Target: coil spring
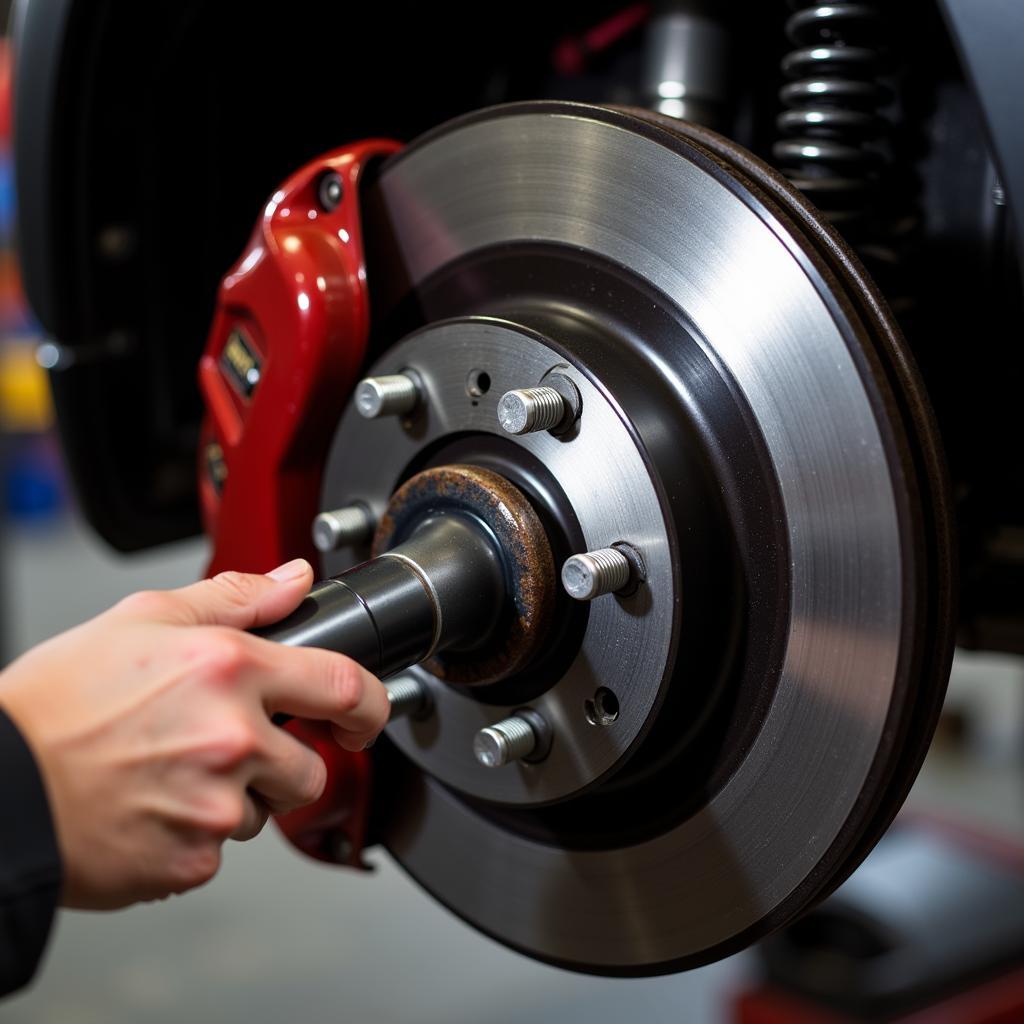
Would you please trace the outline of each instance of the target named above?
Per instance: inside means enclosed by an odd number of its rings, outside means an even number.
[[[825,5],[804,0],[788,0],[794,12],[786,22],[786,35],[795,48],[783,57],[782,72],[790,80],[779,93],[785,108],[776,123],[783,137],[773,148],[775,158],[792,183],[819,207],[833,223],[847,230],[865,218],[885,159],[877,144],[886,137],[887,123],[878,110],[892,99],[890,91],[876,79],[883,61],[879,43],[883,28],[878,11],[869,3],[839,2]]]

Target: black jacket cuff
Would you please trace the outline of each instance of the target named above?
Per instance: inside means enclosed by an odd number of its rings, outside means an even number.
[[[0,708],[0,996],[28,984],[41,958],[52,924],[62,887],[62,868],[55,830],[43,781],[31,750],[11,719]]]

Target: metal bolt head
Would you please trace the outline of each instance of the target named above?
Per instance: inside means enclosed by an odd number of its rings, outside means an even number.
[[[339,175],[334,172],[328,172],[321,177],[317,191],[318,202],[325,212],[330,212],[336,209],[340,203],[343,196],[343,184]]]
[[[312,536],[315,548],[322,553],[327,553],[349,545],[363,543],[370,539],[374,528],[373,517],[365,506],[357,504],[321,513],[315,517],[312,526]]]
[[[567,414],[566,401],[559,391],[549,387],[536,387],[512,390],[505,393],[499,401],[497,411],[500,426],[508,433],[517,435],[554,429],[562,423]]]
[[[507,763],[507,744],[502,735],[491,728],[484,728],[474,737],[473,746],[474,755],[479,763],[485,767],[491,768],[500,766]]]
[[[355,393],[355,402],[357,410],[364,418],[372,419],[391,415],[403,415],[412,411],[419,401],[419,391],[416,381],[406,374],[397,374],[366,378],[358,384]]]
[[[568,595],[576,600],[589,601],[605,594],[621,590],[629,583],[631,572],[631,563],[623,553],[613,547],[571,556],[564,564],[561,573],[563,586]]]
[[[530,723],[525,718],[515,715],[482,729],[474,736],[473,747],[474,756],[481,765],[488,768],[496,768],[530,756],[538,746],[538,737]]]
[[[403,717],[419,718],[426,717],[432,706],[429,690],[423,683],[411,676],[400,676],[384,683],[390,707],[390,722]]]

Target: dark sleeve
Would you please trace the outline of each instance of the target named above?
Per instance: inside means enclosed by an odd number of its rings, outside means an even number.
[[[30,982],[41,957],[51,926],[61,891],[62,873],[59,851],[46,793],[33,754],[13,722],[0,708],[0,995],[9,993]]]

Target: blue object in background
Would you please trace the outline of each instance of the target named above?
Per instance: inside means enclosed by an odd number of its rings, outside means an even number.
[[[9,246],[13,233],[13,227],[15,206],[13,165],[8,152],[3,151],[0,161],[0,237],[3,241],[5,246]]]
[[[41,524],[53,521],[65,506],[66,486],[59,446],[52,427],[52,411],[42,369],[36,365],[32,353],[41,336],[21,293],[16,265],[11,253],[15,206],[12,163],[9,151],[0,145],[0,375],[0,465],[0,479],[2,483],[2,503],[0,515],[12,522]]]
[[[47,434],[8,435],[5,445],[4,474],[4,504],[7,517],[21,523],[48,523],[62,510],[64,503],[63,473],[58,445],[54,436]]]

